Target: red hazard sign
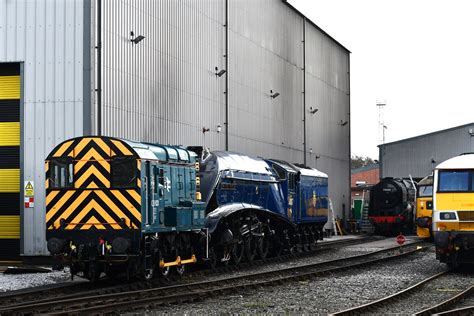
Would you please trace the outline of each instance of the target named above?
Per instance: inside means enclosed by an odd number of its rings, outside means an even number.
[[[400,245],[404,244],[406,240],[404,236],[401,234],[399,234],[396,238],[397,243]]]

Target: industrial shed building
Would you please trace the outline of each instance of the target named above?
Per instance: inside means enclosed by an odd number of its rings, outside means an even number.
[[[45,232],[44,159],[54,146],[64,140],[75,136],[99,134],[141,141],[188,145],[202,145],[214,150],[230,150],[257,156],[271,157],[310,165],[327,173],[330,178],[330,192],[337,216],[344,217],[350,206],[350,80],[349,51],[285,1],[277,0],[180,0],[82,0],[18,1],[0,0],[0,162],[0,238],[1,258],[47,255]]]
[[[420,179],[432,173],[434,167],[445,160],[463,153],[474,152],[474,123],[470,123],[464,125],[394,142],[379,145],[379,151],[380,173],[381,177],[395,177],[406,178],[410,175],[416,179]]]

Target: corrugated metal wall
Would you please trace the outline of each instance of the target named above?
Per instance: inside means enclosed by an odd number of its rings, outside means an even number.
[[[469,124],[438,132],[400,141],[379,146],[379,156],[381,164],[381,177],[406,177],[410,174],[415,178],[420,178],[424,177],[432,172],[432,168],[445,160],[466,152],[474,152],[474,133],[471,135],[470,131],[474,132],[474,123]],[[431,162],[434,158],[434,163]]]
[[[109,0],[103,2],[103,123],[103,134],[143,141],[158,142],[173,144],[187,144],[204,145],[214,149],[221,149],[224,145],[224,135],[217,133],[217,125],[223,126],[225,113],[224,78],[215,76],[215,67],[224,68],[224,1],[165,0],[161,1],[149,0],[137,1]],[[132,44],[130,34],[133,30],[135,36],[142,35],[146,37],[140,44]],[[203,127],[209,128],[210,132],[202,133]]]
[[[307,163],[327,173],[330,180],[330,193],[335,210],[341,218],[348,218],[350,209],[350,107],[349,54],[330,38],[319,30],[313,27],[310,23],[306,22],[305,32],[306,36],[306,97]],[[310,108],[318,108],[317,112],[313,114],[309,113]]]
[[[214,68],[225,69],[225,0],[198,1],[106,0],[103,4],[103,98],[103,134],[145,141],[189,145],[205,145],[214,150],[225,150],[225,77],[229,77],[229,150],[303,163],[303,134],[304,18],[280,0],[228,0],[229,30],[228,44],[229,66],[226,75],[217,78]],[[307,111],[311,105],[320,109],[317,114],[307,118],[307,150],[313,148],[313,155],[308,154],[308,163],[330,174],[336,209],[340,214],[343,203],[349,204],[349,125],[341,126],[340,122],[349,121],[349,52],[310,23],[306,23],[306,61]],[[137,45],[131,42],[130,31],[147,37]],[[280,93],[277,98],[270,98],[271,91]],[[210,128],[210,132],[202,133],[203,127]],[[217,132],[217,125],[222,126],[222,133]],[[321,157],[317,162],[316,155]]]
[[[0,0],[0,62],[22,62],[22,134],[21,144],[23,161],[20,166],[23,180],[33,180],[35,185],[35,207],[23,209],[23,196],[21,199],[23,219],[22,241],[24,255],[41,255],[47,253],[45,240],[44,161],[46,155],[53,147],[64,139],[83,134],[83,35],[84,1],[63,0],[49,1]]]
[[[229,121],[230,135],[229,145],[231,149],[250,154],[271,157],[297,162],[303,162],[303,66],[303,19],[293,10],[278,1],[272,0],[253,1],[249,0],[229,1],[229,99],[230,117]],[[275,98],[270,97],[272,91],[281,94]]]

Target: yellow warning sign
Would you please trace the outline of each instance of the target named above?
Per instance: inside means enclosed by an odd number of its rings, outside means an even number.
[[[28,197],[30,196],[34,196],[34,182],[32,181],[25,181],[24,191],[24,195]]]

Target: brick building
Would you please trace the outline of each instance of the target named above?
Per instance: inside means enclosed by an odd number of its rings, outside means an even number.
[[[361,208],[361,202],[365,201],[364,205],[368,203],[369,197],[368,192],[371,187],[379,182],[380,177],[379,164],[372,164],[363,167],[351,170],[351,199],[352,217],[356,219],[360,219],[362,209]]]

